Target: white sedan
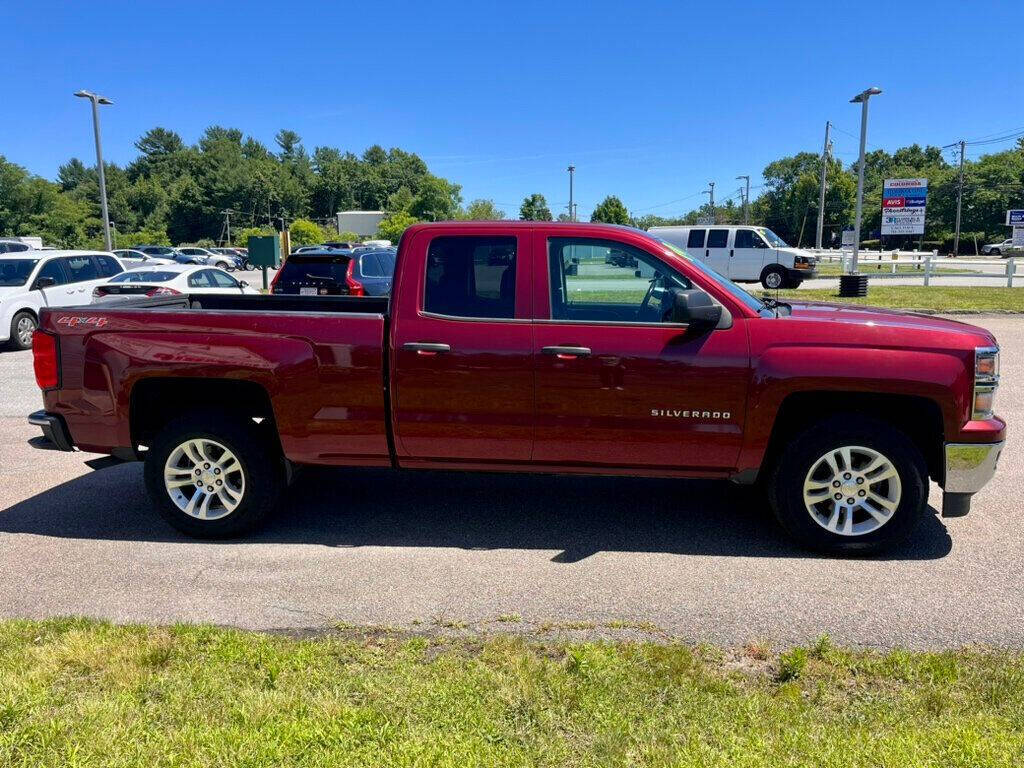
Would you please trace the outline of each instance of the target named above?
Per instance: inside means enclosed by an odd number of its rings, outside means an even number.
[[[178,265],[133,269],[117,275],[106,282],[95,287],[92,293],[92,302],[148,297],[169,296],[191,294],[258,295],[260,292],[243,281],[237,280],[223,270],[211,267]]]

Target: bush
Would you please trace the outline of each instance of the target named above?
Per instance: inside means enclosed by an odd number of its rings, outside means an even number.
[[[294,247],[319,244],[324,242],[328,238],[318,224],[307,219],[297,219],[291,223],[289,229],[291,245]]]
[[[260,236],[277,235],[276,231],[268,227],[251,227],[241,229],[236,231],[233,239],[236,246],[241,247],[248,247],[248,239],[252,236]]]
[[[393,243],[397,243],[406,229],[419,221],[409,214],[404,212],[397,212],[382,220],[379,225],[377,236],[380,239],[385,239],[389,240]]]

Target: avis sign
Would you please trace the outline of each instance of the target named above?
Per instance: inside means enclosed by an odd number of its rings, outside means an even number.
[[[914,179],[888,179],[884,181],[883,188],[881,227],[881,235],[904,235],[923,234],[924,230],[928,180],[924,178]]]

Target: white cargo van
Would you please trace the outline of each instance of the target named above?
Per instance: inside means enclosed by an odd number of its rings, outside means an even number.
[[[817,258],[809,252],[788,246],[779,236],[766,227],[743,225],[694,225],[680,226],[652,227],[648,232],[686,251],[693,257],[701,260],[721,275],[738,282],[761,282],[765,288],[795,288],[805,279],[816,277]]]

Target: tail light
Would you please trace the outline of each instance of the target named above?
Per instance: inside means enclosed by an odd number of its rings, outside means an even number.
[[[276,291],[275,287],[283,271],[283,264],[277,271],[272,279],[270,283],[270,293],[275,293]]]
[[[92,296],[95,298],[100,298],[108,294],[108,290],[104,287],[100,286],[102,287],[97,287],[93,289]]]
[[[349,295],[356,296],[366,296],[364,286],[358,281],[354,279],[355,268],[357,259],[354,258],[349,260],[345,279],[345,283],[349,290]]]
[[[168,296],[175,295],[181,295],[181,292],[168,287],[156,287],[144,293],[148,297]]]
[[[44,390],[57,388],[59,381],[59,370],[56,337],[46,332],[37,329],[32,335],[33,365],[37,385]]]

